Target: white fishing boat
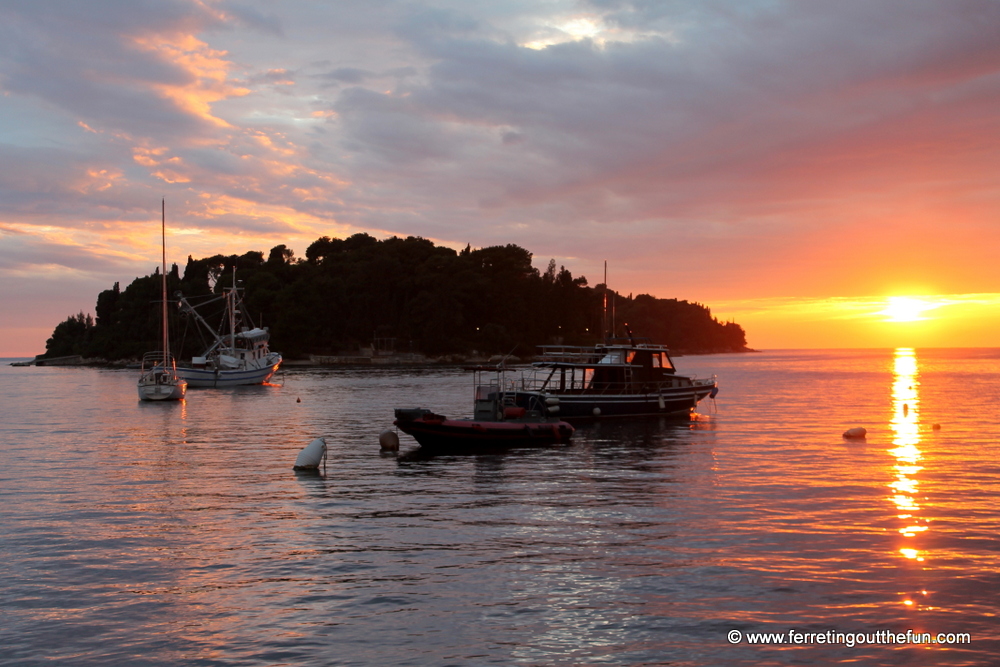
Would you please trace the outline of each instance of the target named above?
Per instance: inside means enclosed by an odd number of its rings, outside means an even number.
[[[237,286],[234,271],[232,287],[223,289],[223,293],[198,305],[202,308],[221,299],[225,301],[225,312],[219,329],[213,328],[190,302],[181,293],[177,294],[181,311],[190,314],[209,335],[213,341],[203,354],[192,358],[190,367],[178,367],[177,373],[193,387],[225,387],[262,384],[268,381],[278,369],[282,361],[281,353],[269,351],[269,329],[254,327],[244,312],[241,293],[242,289]]]
[[[141,400],[150,401],[179,400],[185,398],[187,383],[177,372],[176,363],[169,350],[165,247],[165,201],[161,201],[161,234],[162,256],[161,279],[161,316],[162,330],[161,349],[144,355],[139,379],[137,385],[138,396]]]

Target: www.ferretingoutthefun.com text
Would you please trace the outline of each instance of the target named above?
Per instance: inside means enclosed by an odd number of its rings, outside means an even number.
[[[836,644],[852,647],[862,645],[948,644],[968,644],[972,642],[970,633],[947,633],[915,632],[911,629],[904,632],[895,632],[884,630],[869,632],[842,632],[831,630],[824,632],[801,632],[794,629],[779,633],[761,633],[745,632],[735,629],[728,632],[728,641],[732,644],[765,645],[803,645]]]

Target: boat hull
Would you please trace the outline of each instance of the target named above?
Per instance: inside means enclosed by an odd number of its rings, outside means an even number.
[[[400,430],[412,436],[424,448],[442,450],[453,450],[458,449],[471,450],[510,447],[529,447],[546,446],[570,442],[575,429],[564,421],[539,421],[533,422],[456,420],[421,417],[413,420],[397,419],[394,423]]]
[[[177,368],[177,375],[185,379],[190,387],[211,388],[217,388],[248,385],[256,385],[265,383],[274,375],[281,363],[280,360],[272,364],[258,368],[227,370],[219,370],[195,368]]]
[[[715,385],[707,384],[666,389],[661,392],[649,393],[629,393],[605,394],[584,392],[578,393],[548,392],[547,395],[559,399],[559,411],[558,416],[562,419],[583,419],[603,417],[672,416],[687,415],[694,410],[699,402],[717,390]]]
[[[158,383],[152,382],[146,383],[140,382],[137,386],[137,390],[139,399],[145,401],[161,401],[180,400],[185,398],[187,383],[182,380],[177,382]]]

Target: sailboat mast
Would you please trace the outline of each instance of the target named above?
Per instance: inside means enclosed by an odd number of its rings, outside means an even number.
[[[607,259],[604,262],[604,288],[603,303],[602,326],[602,339],[606,342],[608,338],[608,299],[607,268]]]
[[[228,300],[229,325],[230,335],[230,349],[235,349],[235,337],[236,315],[235,311],[236,305],[236,268],[234,264],[233,269],[232,287],[229,293]]]
[[[161,304],[162,326],[162,331],[164,358],[163,362],[165,367],[170,356],[169,351],[167,315],[168,317],[167,298],[166,263],[165,262],[165,197],[161,201],[161,232],[162,264],[161,273],[162,295]]]

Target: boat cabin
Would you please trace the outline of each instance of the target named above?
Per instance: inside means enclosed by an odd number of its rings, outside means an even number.
[[[538,371],[532,379],[524,384],[526,389],[559,393],[630,393],[642,391],[652,391],[665,386],[689,385],[691,379],[676,375],[676,370],[666,347],[649,343],[627,341],[621,343],[611,342],[593,347],[559,346],[541,346],[542,358],[533,364]]]

